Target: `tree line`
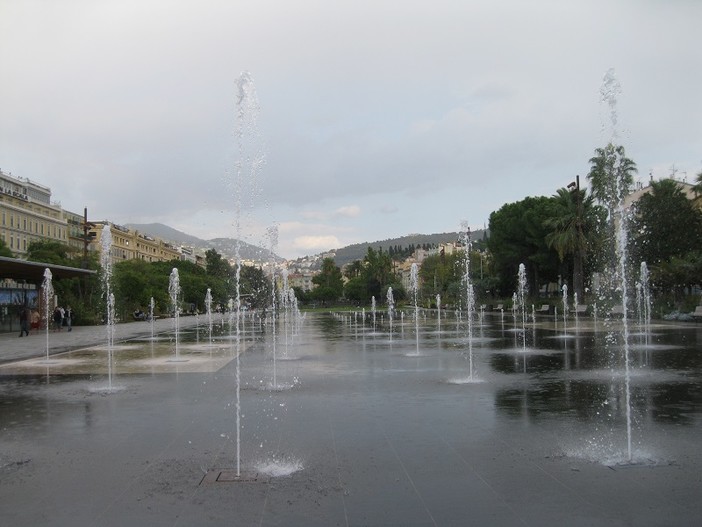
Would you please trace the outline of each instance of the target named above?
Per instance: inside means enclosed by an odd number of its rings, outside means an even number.
[[[211,289],[212,308],[225,308],[238,289],[244,305],[253,308],[264,308],[270,304],[273,291],[271,281],[260,267],[242,265],[240,271],[215,250],[211,249],[206,252],[206,268],[187,261],[148,262],[136,259],[115,263],[112,270],[111,287],[115,297],[115,312],[121,320],[130,320],[134,312],[140,310],[148,312],[153,297],[156,315],[172,313],[171,299],[168,290],[170,274],[174,268],[178,269],[181,292],[179,309],[184,312],[206,312],[205,297],[207,289]],[[87,262],[82,252],[56,241],[34,241],[28,247],[27,260],[31,261],[97,270],[98,274],[85,277],[54,280],[53,287],[61,305],[72,305],[74,321],[77,325],[98,323],[103,320],[106,301],[104,297],[103,272],[100,266],[97,253],[89,253]],[[0,255],[13,256],[5,250],[0,242]]]

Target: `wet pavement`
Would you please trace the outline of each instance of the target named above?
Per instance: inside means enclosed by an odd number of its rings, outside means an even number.
[[[702,512],[702,457],[699,440],[702,429],[702,325],[656,325],[646,333],[633,329],[629,342],[630,376],[624,374],[617,328],[596,327],[590,320],[569,328],[545,320],[522,330],[495,316],[475,325],[470,347],[462,321],[419,319],[419,339],[408,316],[389,333],[388,323],[361,322],[359,317],[309,314],[298,328],[281,318],[274,335],[271,327],[253,319],[245,323],[239,339],[217,323],[210,343],[209,330],[183,318],[177,349],[170,319],[161,321],[153,339],[147,322],[118,325],[112,363],[108,364],[103,328],[76,328],[70,333],[50,334],[50,359],[45,358],[45,335],[0,336],[0,501],[3,525],[138,525],[191,526],[206,525],[399,526],[530,525],[698,525]],[[240,378],[240,465],[237,477],[237,370]],[[626,433],[626,408],[630,408],[631,434]]]

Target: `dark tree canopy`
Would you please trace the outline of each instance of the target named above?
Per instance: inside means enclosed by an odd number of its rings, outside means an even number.
[[[630,238],[633,242],[632,253],[637,261],[646,261],[649,265],[656,265],[670,260],[674,257],[682,258],[689,253],[700,249],[700,240],[702,240],[702,214],[685,195],[679,183],[671,179],[651,182],[651,192],[642,195],[636,204],[634,217],[631,223]]]
[[[6,244],[4,240],[5,239],[0,238],[0,256],[7,257],[13,257],[13,254],[11,250]]]
[[[312,282],[317,286],[312,292],[312,298],[324,302],[331,301],[335,301],[341,298],[343,294],[343,278],[340,268],[335,265],[333,258],[325,258],[322,263],[321,269],[320,273],[313,277]]]
[[[491,214],[489,223],[490,235],[488,246],[492,256],[492,264],[498,281],[497,285],[500,295],[507,296],[516,290],[517,276],[520,262],[525,264],[529,278],[529,291],[534,292],[544,283],[557,280],[559,269],[559,259],[555,249],[549,248],[545,240],[550,231],[545,222],[558,214],[558,207],[552,198],[544,197],[528,197],[521,201],[505,205]]]

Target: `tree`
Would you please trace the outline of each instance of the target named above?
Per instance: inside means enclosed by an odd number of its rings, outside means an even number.
[[[460,284],[464,270],[462,262],[463,253],[456,251],[447,256],[440,254],[430,255],[424,259],[419,270],[419,275],[422,285],[422,290],[433,297],[437,294],[442,295],[442,303],[446,304],[451,303],[455,303],[458,299],[453,295],[461,289],[454,284]]]
[[[546,244],[545,239],[550,231],[545,225],[546,220],[557,215],[558,207],[552,198],[544,197],[528,197],[521,201],[503,205],[499,210],[492,213],[489,220],[490,237],[487,242],[492,258],[492,267],[497,279],[496,287],[502,296],[511,295],[516,289],[519,264],[524,263],[527,268],[530,291],[536,292],[542,283],[556,280],[559,274],[558,257],[557,252]]]
[[[350,280],[351,279],[360,277],[363,270],[363,264],[361,260],[354,260],[354,261],[346,265],[344,269],[343,273],[346,278]]]
[[[60,265],[74,266],[79,267],[78,263],[72,260],[77,255],[77,251],[67,245],[57,241],[49,240],[32,241],[27,248],[27,260],[30,261]]]
[[[260,267],[250,266],[242,266],[240,274],[241,287],[240,288],[240,293],[250,307],[255,308],[264,308],[270,306],[273,288],[271,281]]]
[[[7,257],[12,257],[14,256],[12,252],[6,244],[2,238],[0,238],[0,256]]]
[[[702,171],[700,171],[696,176],[696,183],[693,187],[693,190],[697,195],[698,196],[702,195]]]
[[[587,177],[591,186],[591,193],[598,202],[607,208],[610,218],[613,217],[616,207],[630,191],[633,184],[634,174],[638,172],[635,162],[626,157],[624,147],[610,143],[604,148],[595,149],[595,156],[590,159],[591,168]]]
[[[206,270],[208,275],[221,278],[229,278],[231,271],[231,267],[228,261],[223,258],[215,249],[209,249],[205,254]]]
[[[344,289],[342,275],[340,268],[336,266],[333,258],[325,258],[322,263],[321,270],[318,274],[313,277],[312,282],[317,286],[312,291],[312,298],[325,302],[338,300],[343,294]]]
[[[557,205],[556,215],[545,220],[545,226],[551,230],[546,237],[546,244],[557,251],[560,261],[563,262],[566,258],[572,261],[573,281],[573,290],[582,300],[584,288],[585,274],[584,266],[591,251],[597,247],[601,235],[600,228],[604,221],[606,212],[603,208],[595,205],[593,195],[587,196],[584,190],[580,190],[579,183],[574,190],[569,190],[565,188],[559,189],[553,199]]]
[[[699,241],[702,237],[702,214],[685,195],[679,183],[671,179],[651,182],[651,192],[643,195],[635,205],[635,213],[631,227],[633,245],[631,251],[635,259],[646,262],[650,265],[656,265],[670,260],[674,257],[683,258],[688,254],[699,249]]]
[[[667,261],[662,262],[654,266],[651,271],[652,282],[659,291],[666,292],[672,292],[677,297],[683,297],[686,288],[689,292],[693,286],[698,286],[702,281],[702,251],[695,251],[689,253],[682,257],[673,256]]]
[[[163,310],[167,310],[167,286],[168,280],[165,276],[161,279],[154,271],[154,267],[151,263],[137,259],[118,262],[113,269],[112,285],[115,294],[115,298],[118,303],[117,309],[123,313],[130,313],[138,308],[145,309],[149,306],[151,297],[159,304]]]
[[[385,297],[381,296],[387,291],[387,287],[396,280],[392,271],[392,262],[388,254],[379,249],[378,251],[374,251],[372,247],[368,247],[367,253],[364,258],[362,275],[367,291],[367,298],[375,296],[377,300]]]
[[[350,301],[360,303],[366,303],[369,298],[366,287],[361,277],[355,277],[348,280],[344,286],[344,297]]]
[[[362,261],[355,261],[347,266],[344,273],[347,278],[347,282],[344,287],[344,295],[350,300],[366,303],[374,296],[378,300],[382,300],[386,297],[388,287],[392,287],[394,292],[398,292],[397,299],[402,293],[402,288],[393,270],[393,262],[389,254],[381,249],[375,250],[368,246],[366,255]]]

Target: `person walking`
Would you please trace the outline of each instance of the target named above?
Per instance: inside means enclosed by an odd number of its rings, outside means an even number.
[[[61,308],[58,306],[56,306],[53,313],[53,320],[56,332],[57,331],[61,331],[63,319],[62,312]]]
[[[24,333],[29,337],[29,323],[30,325],[28,309],[25,307],[23,307],[20,312],[19,316],[20,324],[20,332],[19,337],[22,337]]]

